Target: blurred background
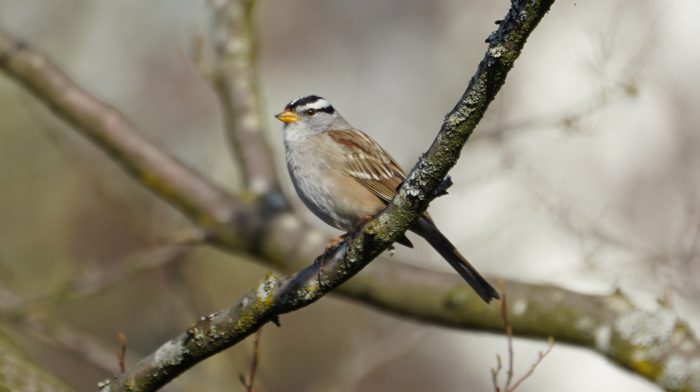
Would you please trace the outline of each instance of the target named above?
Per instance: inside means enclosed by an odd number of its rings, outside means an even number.
[[[699,2],[695,0],[615,0],[576,2],[559,0],[535,31],[507,81],[454,168],[452,193],[433,202],[430,212],[443,230],[487,276],[555,284],[586,293],[608,293],[618,286],[639,305],[652,310],[662,298],[697,331],[700,326],[699,290],[700,172],[700,110],[700,52],[697,47]],[[91,274],[127,263],[164,258],[163,245],[189,226],[186,220],[123,173],[104,154],[56,118],[22,88],[0,74],[0,301],[41,298],[0,319],[0,326],[32,359],[79,390],[94,390],[97,382],[117,372],[118,331],[127,335],[129,364],[186,328],[200,316],[230,305],[268,271],[247,259],[202,246],[163,266],[119,277],[119,284],[106,284]],[[259,66],[271,142],[287,182],[280,128],[273,117],[290,99],[312,93],[327,97],[352,124],[373,136],[408,169],[431,142],[444,117],[458,99],[486,49],[484,42],[510,4],[504,0],[392,0],[353,2],[338,0],[261,1],[258,6]],[[219,103],[206,77],[209,17],[204,0],[101,1],[73,0],[0,0],[0,26],[23,38],[55,60],[79,85],[125,112],[152,140],[235,192],[236,172],[225,140]],[[356,303],[328,296],[314,305],[283,317],[281,327],[264,328],[257,386],[259,391],[458,391],[491,391],[490,369],[506,348],[505,337],[444,329],[386,315]],[[657,391],[657,387],[584,350],[558,344],[520,391]],[[243,390],[237,375],[247,372],[253,345],[249,340],[195,367],[168,386],[166,390]],[[398,249],[400,260],[449,269],[423,242],[416,241],[416,250]],[[526,372],[545,342],[515,340],[516,373]],[[286,181],[288,193],[306,219],[326,230],[324,225],[302,209]],[[70,297],[76,282],[96,288],[87,295]]]

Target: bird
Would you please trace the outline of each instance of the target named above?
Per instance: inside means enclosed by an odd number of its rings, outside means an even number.
[[[306,207],[325,223],[342,231],[349,231],[381,211],[392,199],[406,176],[405,172],[387,152],[367,134],[355,128],[325,99],[316,95],[308,95],[293,100],[275,117],[283,123],[283,135],[287,167],[294,189]],[[425,211],[408,230],[425,239],[456,271],[486,303],[500,298],[498,291],[479,273],[440,231],[429,214]],[[412,243],[404,235],[396,241],[401,244],[412,248]]]

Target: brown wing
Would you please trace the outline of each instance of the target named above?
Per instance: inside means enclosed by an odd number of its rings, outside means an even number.
[[[395,194],[398,187],[405,178],[405,174],[401,168],[389,154],[378,144],[367,135],[358,130],[346,130],[344,131],[328,131],[327,133],[333,140],[346,147],[346,154],[347,162],[345,171],[383,201],[388,204]]]

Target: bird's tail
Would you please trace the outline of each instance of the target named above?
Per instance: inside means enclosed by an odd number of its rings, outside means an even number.
[[[422,217],[412,229],[414,232],[424,238],[459,274],[487,304],[493,299],[500,299],[500,296],[496,289],[484,278],[479,273],[459,252],[455,247],[437,228],[428,218]]]

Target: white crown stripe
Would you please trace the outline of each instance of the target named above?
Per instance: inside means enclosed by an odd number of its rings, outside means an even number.
[[[302,111],[310,109],[313,109],[318,110],[326,108],[330,108],[331,106],[329,102],[322,98],[312,102],[307,103],[297,108],[298,111]]]

